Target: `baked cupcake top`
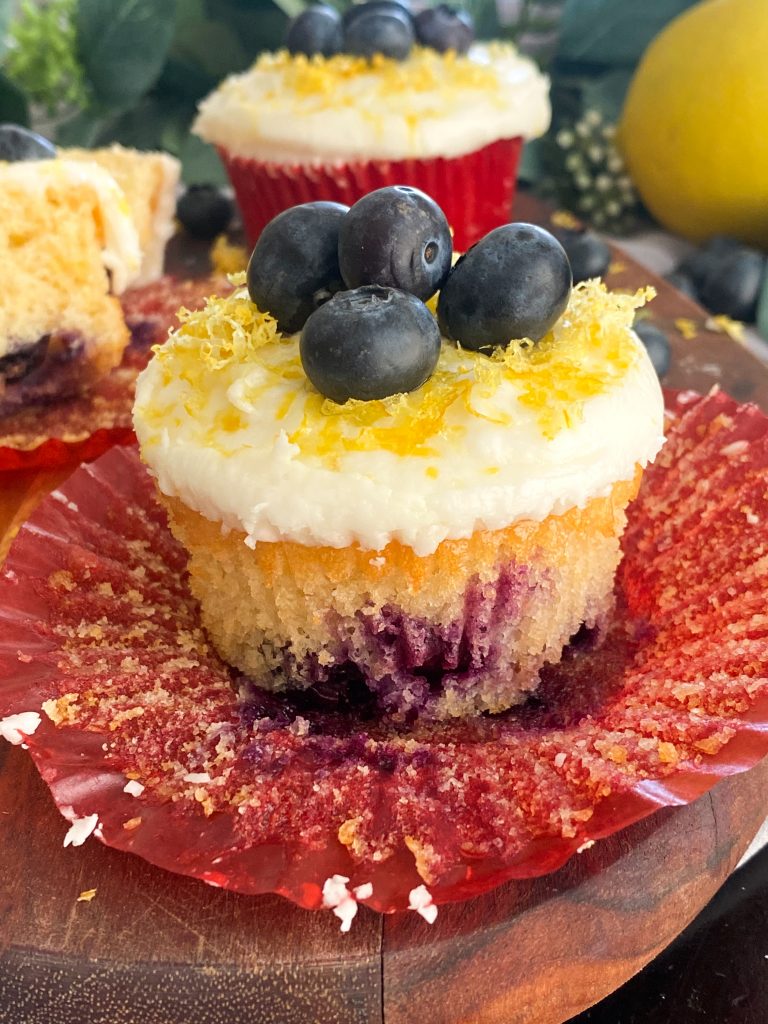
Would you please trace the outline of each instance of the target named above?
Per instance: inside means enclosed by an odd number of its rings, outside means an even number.
[[[474,44],[465,56],[417,46],[403,62],[376,55],[372,60],[341,54],[332,57],[292,55],[285,51],[263,55],[248,72],[228,77],[202,104],[193,130],[205,140],[228,150],[231,155],[268,161],[305,163],[320,160],[452,157],[473,151],[498,139],[520,136],[528,139],[544,133],[550,121],[548,81],[532,61],[521,56],[510,43]]]
[[[597,280],[575,287],[565,313],[537,345],[522,340],[489,355],[465,350],[444,339],[435,373],[419,390],[380,400],[336,404],[315,391],[302,369],[297,337],[280,334],[274,319],[254,306],[240,280],[232,296],[210,300],[204,310],[183,314],[182,325],[159,350],[137,383],[134,423],[144,457],[163,491],[226,528],[244,531],[249,542],[285,540],[338,547],[355,543],[376,551],[395,539],[422,555],[430,554],[442,540],[466,537],[479,529],[495,530],[525,519],[539,520],[608,493],[614,481],[633,478],[637,466],[652,460],[662,444],[663,404],[659,383],[644,348],[630,328],[636,311],[648,294],[612,294]]]

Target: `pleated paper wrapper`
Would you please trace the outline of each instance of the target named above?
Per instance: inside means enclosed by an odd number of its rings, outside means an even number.
[[[360,890],[361,901],[381,912],[406,909],[412,889],[424,884],[436,904],[477,895],[509,879],[531,878],[556,870],[589,840],[599,841],[661,807],[692,802],[723,777],[750,769],[768,750],[768,421],[754,406],[739,406],[723,393],[668,395],[668,439],[630,511],[616,587],[616,611],[599,647],[573,644],[559,665],[545,670],[537,697],[513,713],[406,728],[304,697],[258,694],[240,700],[240,681],[208,645],[186,580],[186,554],[173,539],[135,448],[118,448],[79,470],[41,505],[14,542],[0,585],[0,714],[8,737],[24,742],[65,817],[95,829],[95,838],[167,869],[245,893],[277,892],[306,908],[320,908],[324,882],[338,873]]]
[[[509,221],[516,188],[517,172],[522,146],[522,138],[499,140],[471,153],[449,158],[410,159],[296,164],[270,162],[234,156],[225,149],[219,151],[234,190],[249,240],[254,243],[267,223],[280,212],[294,205],[319,200],[333,201],[349,205],[376,189],[393,185],[408,185],[426,192],[441,206],[454,233],[454,250],[463,252],[491,230]]]

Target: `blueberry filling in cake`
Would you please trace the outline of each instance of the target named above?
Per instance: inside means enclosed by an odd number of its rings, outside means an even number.
[[[631,324],[646,295],[610,294],[597,279],[572,287],[567,256],[551,234],[531,225],[511,224],[494,230],[454,262],[442,212],[426,195],[395,186],[370,195],[348,210],[339,204],[311,203],[283,212],[264,232],[236,291],[187,316],[138,381],[134,420],[143,458],[154,474],[174,532],[190,553],[190,581],[211,639],[224,659],[262,689],[279,691],[367,689],[378,709],[397,720],[444,719],[506,710],[536,692],[544,666],[557,663],[574,635],[599,629],[611,610],[626,507],[637,492],[642,472],[662,444],[663,405],[657,376]]]

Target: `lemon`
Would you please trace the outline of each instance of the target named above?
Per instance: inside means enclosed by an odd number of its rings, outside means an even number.
[[[698,242],[717,234],[730,234],[768,249],[768,0],[705,0],[671,22],[649,46],[630,86],[619,128],[619,142],[630,173],[647,207],[663,226]]]

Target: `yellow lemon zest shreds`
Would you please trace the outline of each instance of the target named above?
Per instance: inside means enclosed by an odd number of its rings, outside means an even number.
[[[745,326],[743,322],[734,319],[724,314],[710,316],[705,323],[705,328],[716,333],[724,333],[733,340],[739,343],[743,344],[745,340]]]
[[[262,55],[253,67],[255,71],[280,72],[281,94],[292,94],[302,101],[309,101],[319,109],[338,106],[339,98],[347,95],[345,87],[354,85],[364,76],[375,79],[377,88],[382,95],[402,94],[405,98],[416,94],[429,94],[435,91],[475,89],[498,90],[500,86],[499,77],[492,67],[451,52],[440,54],[430,48],[414,47],[407,61],[397,61],[377,54],[371,60],[346,54],[338,54],[331,57],[292,55],[285,51]],[[513,46],[501,44],[491,48],[494,53],[515,52]]]
[[[572,230],[576,230],[581,227],[581,223],[570,211],[564,210],[557,210],[550,216],[550,221],[554,226]]]
[[[513,342],[505,349],[496,350],[489,362],[503,367],[503,375],[518,386],[520,403],[534,411],[543,434],[549,438],[580,421],[585,401],[605,391],[624,376],[637,357],[637,350],[628,333],[636,310],[656,295],[653,288],[640,289],[632,295],[609,292],[603,283],[596,279],[576,285],[567,310],[547,336],[534,346],[529,340]]]
[[[685,340],[692,340],[696,338],[699,332],[699,327],[696,322],[692,318],[681,317],[674,320],[674,326]]]
[[[219,370],[233,363],[244,363],[259,350],[278,340],[279,336],[276,320],[267,313],[263,313],[251,302],[246,289],[241,287],[225,299],[209,298],[203,309],[191,311],[183,308],[178,315],[181,325],[166,344],[156,347],[156,356],[162,363],[171,360],[189,373],[189,382],[194,385],[197,374],[204,370]]]
[[[249,252],[245,247],[231,243],[225,234],[220,234],[215,240],[210,251],[210,258],[213,270],[222,274],[231,274],[245,270],[248,262]]]
[[[306,378],[301,364],[297,339],[279,334],[274,318],[258,310],[242,286],[243,274],[232,278],[238,289],[226,298],[209,299],[203,311],[183,312],[180,326],[156,352],[165,381],[184,382],[183,400],[172,409],[171,419],[186,414],[198,423],[212,444],[216,444],[216,432],[244,431],[243,443],[260,442],[248,437],[248,410],[272,400],[275,425],[284,425],[287,439],[302,455],[317,458],[332,466],[344,452],[384,451],[403,456],[435,457],[437,440],[458,438],[467,428],[467,416],[511,426],[524,410],[531,411],[543,435],[550,439],[581,421],[586,401],[617,386],[639,357],[640,348],[630,332],[636,310],[656,294],[650,287],[631,294],[609,292],[600,280],[585,281],[574,288],[567,309],[551,331],[537,344],[523,338],[488,356],[444,341],[437,368],[430,379],[417,391],[372,401],[351,400],[341,406],[318,393]],[[160,393],[151,417],[162,407],[169,412]]]

